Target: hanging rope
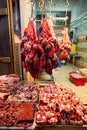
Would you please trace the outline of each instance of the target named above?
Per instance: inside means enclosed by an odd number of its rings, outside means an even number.
[[[39,3],[39,8],[42,10],[44,7],[44,0],[40,0]]]
[[[50,0],[49,3],[50,12],[50,16],[52,16],[51,8],[52,4],[52,0]]]
[[[30,18],[33,18],[34,13],[33,15],[34,10],[33,7],[34,9],[35,0],[31,0],[31,14]]]
[[[52,4],[52,0],[49,0],[49,4],[50,12],[50,16],[52,16],[51,8]]]
[[[67,13],[68,7],[66,7],[66,10],[65,17],[67,17]],[[67,19],[65,19],[65,27],[67,24]]]
[[[30,2],[29,0],[27,4],[30,4],[31,8],[31,13],[30,17],[27,18],[31,19],[33,18],[34,19],[33,17],[34,15],[34,11],[33,7],[34,9],[35,0],[30,0]]]
[[[67,6],[69,6],[69,2],[70,1],[66,0]]]
[[[69,5],[69,1],[67,0],[66,1],[67,5],[66,3],[66,11],[65,15],[66,19],[65,22],[65,26],[67,26],[67,16],[68,18],[67,13]]]

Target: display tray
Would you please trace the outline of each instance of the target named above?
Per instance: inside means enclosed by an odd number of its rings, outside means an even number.
[[[68,125],[60,125],[52,126],[46,125],[44,126],[38,126],[34,127],[34,126],[28,128],[20,127],[0,127],[1,130],[8,130],[6,129],[13,130],[25,130],[23,129],[32,130],[70,130],[68,129],[73,130],[87,130],[87,125],[80,126]]]
[[[55,82],[53,81],[48,81],[50,80],[46,81],[42,81],[40,80],[38,81],[39,87],[43,87],[50,84],[55,84]]]
[[[33,103],[34,107],[34,117],[32,125],[31,124],[30,122],[30,125],[32,126],[28,126],[27,128],[21,126],[24,126],[20,124],[20,127],[16,127],[14,124],[14,127],[0,127],[0,129],[13,129],[11,130],[18,129],[24,129],[35,130],[33,129],[38,130],[42,129],[45,130],[69,130],[67,129],[74,130],[87,130],[87,125],[71,125],[73,124],[69,125],[67,125],[69,124],[65,125],[61,123],[61,125],[58,123],[61,121],[58,121],[56,125],[53,126],[53,125],[48,124],[48,122],[43,125],[36,124],[36,118],[35,116],[37,111],[38,111],[37,107],[38,108],[39,99],[38,97],[38,101],[37,103]],[[46,85],[47,85],[51,84],[51,88],[49,89],[54,90],[55,87],[55,89],[56,90],[56,86],[55,85],[57,85],[55,82],[49,82],[41,81],[43,82],[39,81],[38,80],[38,85],[40,85],[36,87],[44,87],[39,89],[43,90],[43,88],[48,92],[49,92],[47,87],[47,89],[46,90]],[[20,120],[20,117],[23,118],[24,118],[22,114],[21,115],[21,112],[25,111],[26,113],[26,109],[22,109],[25,108],[22,104],[29,104],[29,102],[25,103],[26,102],[18,102],[20,103],[18,108],[20,107],[21,108],[16,110],[19,112],[19,116],[17,113],[18,113],[18,112],[16,113],[18,118],[16,119]],[[61,85],[59,85],[57,87],[60,88],[58,87],[62,88],[57,90],[61,90],[63,95],[65,94],[63,93],[66,89]],[[5,109],[8,105],[10,106],[14,109],[15,106],[15,110],[16,108],[17,107],[13,104],[13,105],[10,105],[7,103],[6,102],[6,106],[4,104]],[[23,81],[22,84],[20,81],[19,85],[24,84],[25,84],[27,83]],[[8,111],[9,109],[10,113],[11,113],[15,112],[13,111],[9,108]],[[28,117],[27,113],[26,115],[26,119]],[[1,107],[1,111],[2,113],[2,109]],[[12,101],[15,103],[17,102]],[[11,104],[13,103],[10,102],[10,104]],[[87,104],[83,104],[86,105],[87,107]],[[4,115],[3,118],[4,120]],[[53,84],[53,88],[52,86]],[[57,92],[55,91],[55,93]],[[22,115],[22,117],[20,116]],[[70,92],[71,94],[71,91]],[[23,111],[20,111],[21,110]]]
[[[36,127],[35,130],[42,130],[40,129],[47,130],[70,130],[68,129],[73,130],[87,130],[87,125],[80,126],[72,125],[61,125],[51,126],[49,125],[41,126],[40,125]]]
[[[21,127],[1,127],[0,125],[0,129],[3,130],[8,130],[6,129],[13,130],[23,130],[25,128]]]
[[[9,101],[11,102],[7,101],[3,101],[1,98],[0,100],[0,129],[13,129],[11,130],[16,129],[23,129],[27,128],[31,129],[32,127],[34,130],[35,126],[34,124],[35,120],[34,121],[35,117],[36,108],[35,104],[29,103],[20,102],[16,102],[12,101],[13,102]]]

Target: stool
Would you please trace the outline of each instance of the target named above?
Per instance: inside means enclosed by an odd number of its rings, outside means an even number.
[[[75,65],[75,60],[76,58],[80,58],[81,56],[77,54],[78,55],[73,55],[73,65]]]

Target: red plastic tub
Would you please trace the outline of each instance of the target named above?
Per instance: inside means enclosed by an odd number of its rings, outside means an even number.
[[[78,73],[79,72],[70,72],[69,74],[69,78],[71,82],[75,84],[77,86],[83,86],[85,84],[86,78]]]

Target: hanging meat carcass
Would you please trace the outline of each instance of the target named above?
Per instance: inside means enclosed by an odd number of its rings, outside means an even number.
[[[24,62],[24,66],[27,72],[28,71],[29,71],[31,75],[35,78],[38,77],[40,69],[38,68],[40,68],[39,65],[39,58],[37,54],[35,45],[37,45],[37,41],[36,38],[37,40],[35,28],[34,21],[31,19],[28,24],[27,28],[24,30],[24,33],[21,43],[20,47],[21,45],[21,53],[22,61]],[[37,46],[37,50],[41,50],[38,48]]]
[[[46,58],[45,71],[49,74],[51,75],[52,73],[52,69],[57,67],[58,59],[58,55],[57,55],[59,47],[58,45],[58,41],[55,36],[54,33],[53,29],[52,24],[49,24],[48,20],[45,18],[44,17],[41,21],[41,24],[39,28],[40,32],[40,34],[38,38],[38,40],[44,50],[44,51]],[[54,62],[55,59],[55,64]]]
[[[64,29],[62,33],[62,38],[60,48],[59,46],[60,52],[60,60],[70,60],[69,51],[70,53],[71,47],[71,42],[69,38],[68,31],[68,27],[64,27]]]
[[[37,39],[36,35],[35,28],[33,20],[30,20],[28,25],[24,32],[24,35],[22,39],[21,46],[21,53],[22,61],[24,62],[24,66],[27,72],[28,70],[32,76],[32,77],[37,78],[38,78],[39,75],[42,70],[44,69],[46,72],[47,73],[51,75],[52,73],[52,69],[57,67],[58,60],[58,56],[57,55],[59,47],[58,46],[58,42],[56,38],[54,36],[53,38],[52,30],[51,32],[50,27],[47,19],[45,18],[44,17],[41,21],[41,24],[39,28],[40,32],[40,34]]]
[[[51,19],[53,19],[51,15],[48,20],[50,28],[52,35],[52,37],[56,37],[55,34],[53,26],[53,20]]]

